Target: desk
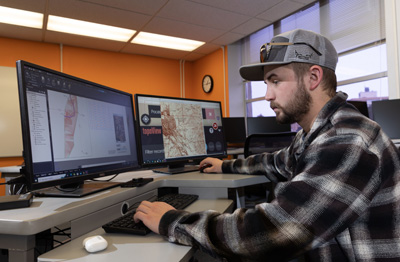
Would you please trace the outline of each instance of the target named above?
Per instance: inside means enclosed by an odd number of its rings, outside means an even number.
[[[68,198],[55,198],[43,197],[34,199],[32,205],[28,208],[1,211],[0,222],[0,249],[9,249],[9,262],[15,262],[34,261],[35,235],[41,232],[65,223],[70,223],[71,229],[71,238],[74,239],[100,227],[104,224],[120,216],[122,207],[147,199],[157,194],[157,189],[164,187],[178,187],[180,193],[189,192],[193,194],[198,194],[200,199],[228,198],[228,188],[237,189],[237,196],[239,197],[241,187],[269,181],[263,176],[228,174],[209,174],[194,172],[169,176],[156,174],[149,170],[120,174],[114,181],[126,181],[133,178],[144,177],[154,177],[155,181],[139,188],[123,188],[117,187],[78,199]]]
[[[239,155],[243,155],[244,157],[244,148],[242,147],[228,147],[227,154],[233,157],[233,159],[235,159],[239,158]]]
[[[103,229],[99,228],[72,241],[62,246],[52,250],[38,257],[38,262],[61,261],[80,262],[78,261],[95,262],[102,262],[117,261],[121,262],[128,261],[161,261],[166,262],[189,261],[195,250],[194,248],[170,243],[161,236],[151,233],[145,236],[139,236],[123,234],[106,234]],[[209,209],[215,210],[222,213],[229,210],[233,204],[233,200],[223,199],[216,200],[199,200],[190,205],[186,210],[192,212],[201,211]],[[108,247],[103,251],[96,253],[88,253],[83,247],[82,242],[87,236],[101,235],[108,241]]]
[[[392,139],[392,141],[399,150],[400,148],[400,139]]]

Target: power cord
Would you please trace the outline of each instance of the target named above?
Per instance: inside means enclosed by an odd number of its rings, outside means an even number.
[[[20,184],[26,184],[26,179],[24,175],[20,175],[22,176],[19,176],[8,181],[4,183],[0,183],[0,185],[5,185]]]
[[[27,185],[26,177],[23,175],[21,175],[8,181],[4,183],[0,183],[0,185],[11,185],[9,189],[9,194],[12,195],[23,194],[27,192],[27,190],[26,183]]]
[[[114,174],[111,178],[103,180],[99,179],[91,179],[92,181],[101,182],[108,182],[112,180],[118,176],[120,174],[118,173],[116,174]]]

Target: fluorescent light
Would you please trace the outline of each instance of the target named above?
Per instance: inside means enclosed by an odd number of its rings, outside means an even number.
[[[78,20],[67,18],[57,16],[49,15],[47,29],[49,30],[67,33],[86,36],[119,41],[126,42],[134,35],[136,31],[128,29],[111,26],[95,23]]]
[[[43,14],[35,12],[28,11],[17,9],[0,6],[0,23],[4,23],[16,25],[21,26],[36,28],[42,28],[43,24]]]
[[[168,36],[155,34],[151,33],[141,32],[130,42],[137,44],[153,46],[163,48],[175,49],[179,50],[188,51],[192,51],[200,46],[204,44],[204,42],[197,41],[186,39]]]

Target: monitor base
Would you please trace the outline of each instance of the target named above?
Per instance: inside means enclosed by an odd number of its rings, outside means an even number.
[[[171,174],[177,174],[189,172],[199,171],[199,167],[195,165],[188,165],[184,166],[172,167],[168,167],[153,169],[152,171],[156,173]]]
[[[86,181],[82,185],[73,188],[69,188],[51,187],[38,190],[32,192],[35,196],[40,197],[72,197],[77,198],[85,196],[115,187],[119,186],[122,183],[118,182],[112,182],[106,181],[107,182],[90,181]]]

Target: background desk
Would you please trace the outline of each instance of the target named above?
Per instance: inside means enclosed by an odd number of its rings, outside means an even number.
[[[236,147],[238,148],[232,147],[228,147],[228,148],[227,152],[228,156],[232,156],[233,160],[234,159],[240,158],[238,157],[240,156],[244,157],[244,148],[242,147]]]
[[[191,247],[173,244],[166,241],[163,237],[153,233],[143,236],[139,236],[123,234],[106,234],[103,229],[99,228],[72,241],[62,246],[42,255],[38,258],[38,262],[61,261],[79,262],[83,261],[90,262],[105,262],[116,261],[120,262],[131,261],[160,261],[165,262],[188,261],[192,256],[195,250]],[[215,210],[222,213],[230,209],[233,203],[233,200],[223,199],[216,200],[199,200],[190,205],[186,210],[192,212],[201,211],[209,209]],[[88,253],[83,247],[82,242],[87,236],[101,235],[108,241],[108,246],[106,250],[96,253]]]
[[[256,176],[229,174],[207,174],[195,172],[170,176],[158,175],[148,170],[146,171],[129,172],[120,175],[114,180],[120,182],[139,177],[154,177],[155,181],[139,188],[122,188],[118,187],[85,197],[77,199],[67,198],[35,198],[30,208],[0,211],[0,249],[9,249],[9,262],[15,262],[34,261],[35,235],[41,232],[65,223],[70,223],[71,229],[71,238],[74,239],[100,227],[104,224],[120,216],[123,206],[134,204],[157,194],[157,189],[163,187],[178,187],[180,193],[188,192],[199,195],[201,199],[228,198],[228,188],[234,188],[240,194],[240,187],[267,182],[266,178],[262,176]]]

